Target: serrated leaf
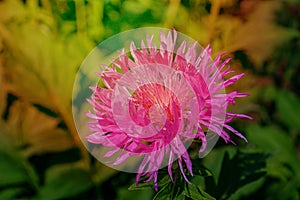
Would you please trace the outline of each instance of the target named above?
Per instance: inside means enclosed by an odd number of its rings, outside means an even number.
[[[158,187],[159,191],[156,194],[153,199],[155,200],[155,199],[159,200],[160,199],[171,199],[169,200],[176,199],[184,199],[183,190],[184,184],[186,183],[181,176],[179,169],[180,168],[175,168],[173,176],[174,183],[173,181],[172,183],[167,172],[163,173],[165,176],[160,180],[162,181],[158,181]]]
[[[202,176],[204,177],[209,176],[213,176],[213,174],[209,169],[204,166],[200,160],[201,159],[192,159],[193,167],[193,173],[196,175]]]
[[[294,172],[299,172],[300,164],[296,151],[294,148],[292,140],[287,134],[277,127],[262,127],[257,125],[247,126],[248,137],[249,143],[256,145],[260,149],[264,150],[264,151],[272,154],[272,156],[268,162],[268,173],[273,176],[279,177],[284,179],[286,173],[282,165],[285,163],[291,166]]]
[[[85,192],[93,187],[93,183],[90,176],[88,172],[82,169],[77,167],[67,166],[57,166],[47,170],[46,175],[45,181],[45,185],[42,187],[37,196],[37,199],[51,200],[58,199],[62,199],[74,197],[79,194]]]
[[[153,187],[153,181],[147,182],[143,182],[144,179],[145,179],[147,178],[143,178],[143,179],[141,179],[139,184],[136,187],[136,184],[133,184],[127,189],[131,190],[135,190],[148,189],[149,187]],[[161,188],[165,186],[167,184],[171,183],[171,179],[170,179],[169,175],[165,174],[166,175],[162,177],[161,179],[159,175],[158,181],[158,187]],[[158,174],[160,175],[162,174]]]
[[[129,190],[141,190],[148,189],[152,187],[153,187],[153,182],[142,182],[144,183],[139,183],[137,186],[135,183],[131,185],[128,189]]]
[[[195,184],[188,184],[181,175],[181,173],[178,168],[175,168],[174,175],[174,182],[171,182],[168,176],[167,174],[164,178],[168,178],[166,181],[158,182],[159,184],[159,189],[158,193],[154,196],[154,199],[170,199],[183,200],[187,197],[194,199],[215,199],[212,197]],[[203,177],[199,175],[195,175],[194,179],[196,177],[204,178]],[[195,180],[191,180],[192,182]]]
[[[185,191],[184,189],[183,193],[185,196],[195,200],[214,200],[216,199],[207,193],[200,187],[194,184],[186,184]]]
[[[169,183],[162,187],[154,197],[153,200],[171,200],[171,184],[173,183]]]
[[[266,160],[269,156],[269,155],[258,153],[246,153],[238,151],[234,156],[235,157],[230,158],[228,153],[226,152],[223,159],[222,166],[220,174],[218,181],[215,195],[217,199],[227,199],[233,194],[237,191],[244,186],[261,178],[266,174],[264,170],[266,166]]]
[[[272,154],[272,157],[268,160],[267,165],[267,172],[269,176],[277,178],[279,181],[272,183],[269,187],[269,191],[267,191],[268,196],[273,196],[272,200],[273,199],[298,199],[297,194],[299,197],[300,179],[300,172],[299,174],[300,162],[296,150],[294,147],[292,139],[288,134],[279,128],[275,126],[269,127],[263,127],[256,125],[252,125],[247,128],[249,143],[256,146],[256,147]]]

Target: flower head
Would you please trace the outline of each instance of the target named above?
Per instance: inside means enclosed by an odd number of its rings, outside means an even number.
[[[137,185],[141,176],[149,175],[149,180],[154,180],[154,186],[157,191],[157,182],[158,170],[166,165],[170,176],[172,180],[172,164],[176,160],[184,178],[189,182],[184,172],[184,164],[188,171],[193,176],[191,161],[187,149],[193,140],[200,140],[202,144],[199,152],[202,153],[209,149],[211,137],[216,136],[223,138],[225,142],[233,142],[230,138],[230,132],[246,140],[246,138],[227,123],[236,118],[250,118],[246,115],[230,113],[226,110],[229,105],[235,103],[234,98],[248,96],[236,91],[226,94],[225,88],[234,83],[243,76],[243,74],[235,75],[224,81],[225,76],[233,72],[227,65],[230,59],[222,61],[220,54],[215,60],[211,60],[211,50],[209,46],[199,51],[199,46],[196,42],[188,45],[186,39],[179,43],[177,39],[177,33],[174,29],[166,34],[161,32],[159,49],[155,44],[152,37],[147,36],[147,45],[141,40],[141,48],[137,48],[132,41],[129,52],[120,51],[118,57],[98,75],[103,83],[104,87],[97,86],[92,87],[93,95],[88,101],[93,105],[95,111],[86,113],[93,120],[88,123],[91,134],[85,138],[91,143],[100,144],[111,149],[103,157],[113,159],[109,164],[118,165],[135,156],[141,157],[137,170]]]

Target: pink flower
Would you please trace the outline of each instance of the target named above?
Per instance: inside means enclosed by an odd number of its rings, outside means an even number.
[[[178,45],[176,30],[172,30],[166,36],[162,31],[160,37],[160,48],[156,47],[152,38],[147,36],[147,47],[142,40],[141,48],[137,49],[132,41],[129,52],[121,51],[118,58],[114,60],[110,66],[106,66],[106,70],[98,74],[105,87],[92,87],[93,95],[89,102],[94,106],[94,111],[86,113],[93,121],[88,123],[91,134],[85,138],[91,143],[100,144],[111,149],[103,157],[110,158],[121,153],[109,164],[118,165],[135,156],[142,156],[137,172],[136,185],[141,176],[149,175],[148,181],[153,179],[155,190],[159,190],[157,184],[158,170],[167,165],[169,174],[172,181],[172,163],[177,160],[180,169],[185,180],[189,182],[184,172],[184,164],[192,177],[192,164],[187,148],[194,139],[203,142],[199,152],[206,152],[209,143],[208,132],[221,137],[226,142],[233,142],[230,138],[229,131],[247,141],[245,137],[227,124],[236,118],[251,118],[245,115],[230,113],[226,111],[229,104],[235,104],[234,98],[248,96],[236,91],[226,94],[225,88],[240,79],[245,74],[238,74],[224,81],[225,76],[233,72],[227,65],[230,59],[222,61],[220,54],[215,60],[211,60],[211,48],[208,46],[198,54],[197,43],[188,45],[185,40]]]

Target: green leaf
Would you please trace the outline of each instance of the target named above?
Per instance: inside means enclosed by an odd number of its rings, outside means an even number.
[[[299,101],[300,103],[300,98],[294,94],[286,91],[284,90],[282,90],[277,93],[276,103],[278,112],[283,123],[285,123],[287,126],[300,132],[300,119],[299,115],[300,111],[300,106]]]
[[[38,194],[37,199],[51,200],[58,199],[70,198],[83,193],[87,191],[93,187],[93,183],[90,176],[88,172],[82,169],[77,167],[63,166],[57,166],[47,170],[46,175],[45,181],[45,185],[41,189]]]
[[[171,191],[172,183],[169,183],[162,187],[154,197],[153,200],[171,200]]]
[[[204,166],[200,159],[192,159],[193,167],[193,171],[194,175],[197,175],[205,177],[209,176],[213,176],[213,174],[211,170]]]
[[[254,145],[258,148],[263,150],[266,152],[272,153],[272,157],[267,161],[267,175],[278,181],[274,181],[270,183],[266,192],[267,196],[272,196],[272,199],[298,199],[299,194],[300,182],[300,162],[295,148],[294,147],[292,139],[288,134],[284,132],[279,128],[275,126],[269,127],[263,127],[256,125],[252,125],[247,128],[249,143],[249,145]]]
[[[4,190],[0,190],[0,199],[2,200],[6,200],[17,199],[17,196],[21,194],[23,191],[24,193],[24,188],[19,187],[15,188],[14,187],[12,188],[8,188]]]
[[[24,168],[24,167],[21,162],[17,160],[15,156],[14,158],[13,155],[9,153],[4,151],[0,151],[0,169],[1,173],[0,180],[0,187],[2,186],[6,186],[16,184],[24,183],[29,182],[29,178],[25,169]]]
[[[215,188],[215,195],[217,199],[227,199],[233,194],[237,191],[244,186],[261,178],[265,175],[266,159],[270,156],[265,154],[259,153],[246,153],[238,151],[231,159],[227,151],[224,155],[222,166],[219,177],[216,190]],[[208,191],[212,191],[212,189],[208,189]]]
[[[14,149],[7,143],[6,139],[0,131],[0,169],[1,173],[0,178],[0,199],[16,199],[15,197],[27,191],[31,191],[33,192],[38,189],[38,178],[30,164],[22,157],[16,149]]]
[[[153,182],[151,181],[149,182],[145,182],[139,183],[137,186],[135,183],[131,185],[128,189],[129,190],[142,190],[147,189],[153,187]]]
[[[216,183],[218,180],[222,165],[222,162],[225,152],[227,152],[231,155],[229,156],[234,156],[236,152],[236,148],[234,148],[231,146],[225,146],[223,147],[214,149],[214,150],[210,152],[207,156],[203,158],[203,165],[210,170],[213,175],[213,178]]]
[[[214,199],[214,198],[210,196],[210,195],[203,191],[199,185],[202,184],[198,182],[198,179],[202,179],[204,180],[204,177],[208,177],[207,174],[210,174],[206,168],[201,165],[195,165],[198,167],[195,167],[197,173],[199,171],[196,169],[200,169],[204,171],[204,173],[201,172],[199,174],[195,174],[193,177],[189,177],[189,178],[192,183],[193,184],[188,184],[182,176],[181,172],[180,172],[179,168],[175,167],[173,169],[173,176],[174,182],[171,182],[168,174],[165,175],[159,183],[159,191],[154,197],[154,199],[174,199],[183,200],[187,198],[198,199],[210,199],[208,200]],[[203,185],[204,185],[204,181],[203,181]]]
[[[160,173],[159,174],[159,178],[162,177],[158,182],[158,188],[159,190],[155,195],[153,199],[156,200],[171,199],[169,200],[176,199],[184,199],[183,191],[183,187],[186,182],[183,179],[180,172],[179,168],[175,167],[173,167],[173,178],[174,182],[171,181],[168,172],[167,174],[167,170],[162,169]]]
[[[139,190],[148,189],[149,187],[153,188],[153,181],[147,182],[143,182],[143,180],[147,179],[146,176],[145,178],[141,178],[141,179],[138,185],[137,184],[137,187],[135,183],[131,185],[128,189],[131,190]],[[167,184],[171,183],[171,180],[168,174],[164,174],[165,175],[161,178],[159,177],[163,174],[162,173],[160,173],[158,179],[158,187],[161,188],[165,186]]]
[[[265,178],[261,178],[248,184],[243,187],[239,188],[234,194],[232,194],[228,200],[238,200],[249,197],[249,196],[254,195],[258,193],[257,191],[261,189],[266,181]]]
[[[269,197],[267,200],[280,200],[284,199],[295,200],[299,200],[300,196],[299,192],[300,184],[300,180],[299,175],[298,177],[294,177],[288,181],[280,181],[272,182],[269,186],[266,191],[266,196]]]
[[[19,153],[19,152],[12,148],[9,144],[6,139],[0,131],[0,169],[1,173],[0,180],[0,187],[4,186],[7,187],[14,185],[27,184],[34,188],[37,188],[37,185],[38,179],[33,169],[30,165]]]
[[[135,191],[130,190],[130,191],[126,188],[121,188],[119,189],[118,190],[118,195],[117,199],[120,200],[136,199],[139,200],[151,200],[154,192],[153,189],[149,188],[144,190],[138,190],[140,191],[135,190]]]
[[[183,194],[187,197],[188,197],[192,199],[199,200],[215,200],[215,198],[211,196],[202,189],[201,187],[194,184],[186,184],[185,191],[184,189]]]
[[[262,127],[257,125],[253,125],[247,127],[249,145],[254,145],[258,148],[272,154],[272,157],[268,160],[267,164],[268,170],[268,174],[280,178],[285,179],[286,172],[286,168],[282,167],[284,163],[290,165],[294,172],[299,172],[300,164],[296,151],[294,148],[293,142],[291,138],[279,128],[275,126],[266,127]]]

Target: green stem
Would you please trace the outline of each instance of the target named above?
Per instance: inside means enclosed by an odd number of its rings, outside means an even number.
[[[176,20],[176,16],[179,8],[180,6],[180,0],[170,0],[170,2],[165,15],[164,27],[172,27],[174,23],[174,20]]]
[[[212,5],[209,18],[209,30],[208,39],[208,43],[211,43],[211,41],[214,35],[215,30],[216,22],[219,12],[221,4],[221,1],[219,0],[214,0],[216,1],[212,1]]]
[[[76,0],[75,3],[76,15],[76,19],[77,31],[78,35],[83,36],[87,35],[86,34],[86,28],[87,30],[86,23],[86,16],[84,0]]]

